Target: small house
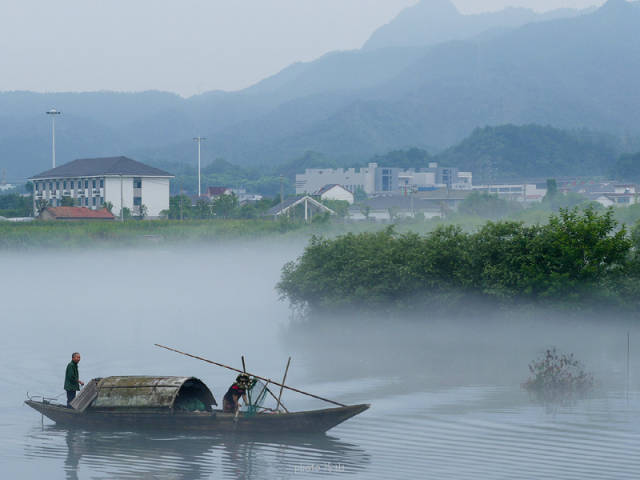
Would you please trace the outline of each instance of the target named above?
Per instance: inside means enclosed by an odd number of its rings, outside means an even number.
[[[97,210],[93,210],[89,208],[79,207],[61,206],[63,207],[47,207],[41,211],[38,217],[41,220],[114,220],[115,218],[113,214],[106,209]]]
[[[346,201],[352,206],[354,202],[354,194],[350,191],[341,185],[337,184],[328,184],[313,194],[319,196],[321,201],[330,200]]]

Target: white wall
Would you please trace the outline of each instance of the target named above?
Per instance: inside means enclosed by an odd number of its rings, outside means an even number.
[[[133,211],[133,177],[122,177],[122,191],[123,205],[121,205],[121,177],[107,177],[105,180],[105,185],[104,194],[105,202],[111,202],[113,205],[112,213],[116,216],[120,216],[120,213],[122,206],[126,207]]]
[[[169,188],[170,184],[170,179],[164,178],[142,177],[142,203],[148,208],[147,215],[152,218],[159,217],[162,210],[169,210],[169,202],[170,192]]]

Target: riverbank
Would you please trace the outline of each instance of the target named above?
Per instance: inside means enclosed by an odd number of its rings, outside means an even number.
[[[142,221],[133,219],[122,222],[73,221],[47,222],[35,220],[31,222],[0,222],[0,250],[19,249],[59,248],[115,246],[149,246],[155,244],[203,244],[239,240],[284,239],[308,240],[315,235],[332,238],[351,233],[355,234],[380,232],[393,224],[395,232],[402,234],[411,232],[423,235],[431,233],[444,226],[457,226],[464,232],[472,233],[481,230],[489,219],[481,216],[452,213],[445,220],[438,218],[426,219],[400,218],[391,223],[371,221],[351,221],[339,218],[326,218],[310,224],[287,219],[278,220],[266,219],[203,219]],[[545,208],[534,207],[514,212],[502,220],[521,222],[527,226],[547,224],[552,211]],[[626,224],[632,226],[640,217],[640,205],[612,210],[612,217],[619,225]]]

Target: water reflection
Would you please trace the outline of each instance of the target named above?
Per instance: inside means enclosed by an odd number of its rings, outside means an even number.
[[[113,478],[167,478],[188,480],[214,477],[219,478],[287,478],[326,471],[333,473],[353,473],[363,471],[370,462],[370,457],[361,447],[326,435],[294,436],[271,438],[260,436],[247,437],[238,435],[222,437],[184,436],[169,436],[165,433],[95,432],[51,426],[33,430],[27,435],[25,457],[36,461],[45,458],[64,458],[64,472],[68,480],[81,478],[79,471],[85,467],[98,477]]]

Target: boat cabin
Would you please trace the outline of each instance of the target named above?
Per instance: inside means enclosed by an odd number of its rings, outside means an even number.
[[[114,376],[93,380],[83,389],[72,403],[74,409],[83,410],[87,408],[100,410],[127,409],[131,408],[157,411],[161,410],[193,412],[197,411],[210,412],[217,403],[211,391],[202,381],[194,377],[182,377],[122,376]]]

